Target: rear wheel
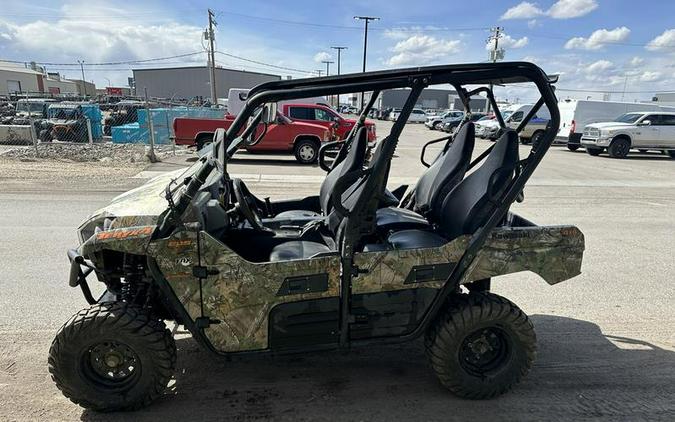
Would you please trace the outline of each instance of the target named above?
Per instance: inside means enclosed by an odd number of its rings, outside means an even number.
[[[598,156],[602,153],[603,149],[601,148],[590,147],[586,147],[586,153],[592,156]]]
[[[614,139],[611,143],[608,149],[609,156],[613,158],[624,158],[628,155],[630,148],[630,141],[624,137],[620,137]]]
[[[675,159],[675,150],[668,150],[667,152],[670,157],[674,159]]]
[[[578,144],[569,144],[568,142],[567,146],[568,150],[573,151],[577,151],[580,147],[580,145]]]
[[[427,333],[425,340],[426,351],[433,369],[442,385],[458,396],[473,399],[485,399],[495,397],[507,391],[527,374],[534,360],[536,353],[536,336],[532,325],[527,316],[515,304],[495,294],[482,292],[474,292],[457,298]]]
[[[119,302],[100,303],[77,313],[60,329],[52,343],[49,353],[49,371],[57,387],[73,402],[83,407],[98,411],[132,410],[145,406],[162,394],[174,371],[176,359],[176,348],[173,338],[162,321],[149,315],[139,307]]]
[[[309,139],[300,139],[295,145],[294,150],[294,154],[296,158],[300,163],[305,164],[312,164],[317,160],[319,147],[317,142],[313,140]]]
[[[648,152],[648,149],[639,149],[637,150],[641,153],[645,153]]]
[[[443,127],[442,122],[435,122],[433,125],[433,130],[443,130]]]

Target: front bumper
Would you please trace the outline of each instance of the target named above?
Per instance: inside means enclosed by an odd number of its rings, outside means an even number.
[[[611,142],[612,137],[592,137],[582,136],[581,140],[580,142],[582,146],[599,147],[601,148],[608,147]]]
[[[95,271],[94,266],[86,262],[86,260],[80,255],[76,249],[71,249],[66,253],[70,262],[69,286],[72,287],[80,286],[81,289],[86,301],[91,305],[97,303],[97,300],[93,298],[90,288],[86,279],[88,275]],[[87,268],[84,270],[81,268],[83,267]]]

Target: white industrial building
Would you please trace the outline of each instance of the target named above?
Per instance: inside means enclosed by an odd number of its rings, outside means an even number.
[[[60,77],[58,73],[44,74],[37,66],[35,70],[18,66],[4,65],[0,62],[0,95],[4,95],[30,93],[42,93],[54,95],[77,95],[77,87],[75,82]]]

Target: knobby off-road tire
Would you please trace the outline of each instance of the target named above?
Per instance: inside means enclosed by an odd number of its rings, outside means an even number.
[[[51,345],[48,358],[49,370],[53,380],[65,396],[80,406],[97,411],[134,410],[145,406],[162,394],[174,371],[176,360],[176,349],[173,337],[162,321],[152,318],[140,308],[120,302],[110,302],[95,305],[76,314],[62,326]]]
[[[510,301],[495,294],[482,292],[475,292],[455,298],[446,311],[427,332],[425,339],[426,352],[432,368],[443,386],[458,396],[471,399],[488,399],[504,393],[521,380],[529,371],[536,355],[536,336],[533,327],[526,314]]]

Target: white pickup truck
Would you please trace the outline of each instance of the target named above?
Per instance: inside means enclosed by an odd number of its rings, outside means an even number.
[[[585,147],[588,154],[596,156],[606,150],[611,158],[625,158],[631,149],[636,149],[642,152],[649,150],[656,150],[666,152],[675,159],[675,112],[632,112],[621,115],[615,121],[594,123],[585,126],[581,139],[581,145]]]

